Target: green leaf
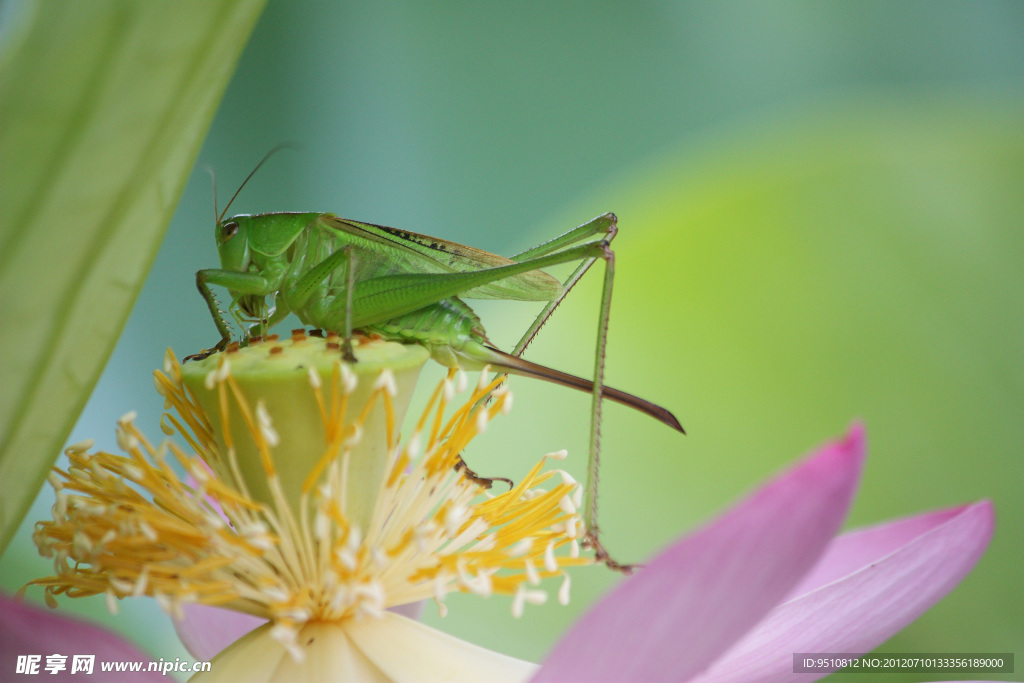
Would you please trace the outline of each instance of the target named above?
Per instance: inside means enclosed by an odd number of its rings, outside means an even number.
[[[47,2],[7,4],[0,67],[0,246],[0,358],[4,358],[0,391],[0,551],[7,544],[69,433],[112,350],[150,266],[216,108],[264,1],[124,2],[92,0],[86,3]]]

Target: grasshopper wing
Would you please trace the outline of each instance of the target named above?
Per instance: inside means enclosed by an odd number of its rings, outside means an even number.
[[[412,252],[421,256],[423,270],[441,272],[470,272],[510,265],[515,261],[482,250],[438,238],[389,227],[330,216],[323,217],[335,229],[376,241],[383,241],[407,254]],[[508,277],[489,284],[474,288],[459,295],[464,298],[536,301],[549,301],[561,294],[561,285],[558,280],[538,269],[528,272]]]

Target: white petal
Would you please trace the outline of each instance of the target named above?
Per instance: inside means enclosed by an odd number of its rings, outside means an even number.
[[[269,625],[254,630],[223,651],[213,660],[210,672],[197,674],[191,681],[202,683],[214,681],[240,681],[262,683],[302,681],[308,683],[344,681],[396,682],[443,681],[480,681],[484,675],[487,681],[525,681],[537,670],[536,665],[490,651],[388,611],[381,618],[351,619],[341,622],[312,622],[300,627],[297,642],[304,652],[304,660],[300,663],[290,656],[282,645],[271,637]]]
[[[490,681],[525,681],[538,669],[536,665],[485,649],[414,621],[391,613],[385,613],[381,619],[351,620],[344,622],[348,635],[364,654],[393,681],[417,681],[432,680],[455,681],[480,681],[483,677]]]
[[[296,661],[287,651],[283,645],[271,636],[271,625],[267,624],[251,632],[224,650],[211,661],[211,671],[198,674],[189,680],[195,683],[208,683],[212,681],[245,681],[249,683],[263,683],[301,681],[305,683],[324,683],[343,680],[387,683],[390,679],[385,676],[360,654],[340,627],[335,624],[316,622],[300,627],[297,642],[304,654],[303,662]]]

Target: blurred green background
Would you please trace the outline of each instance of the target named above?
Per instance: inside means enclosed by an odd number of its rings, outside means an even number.
[[[607,546],[622,560],[638,561],[718,511],[772,472],[860,419],[867,425],[870,453],[851,527],[988,497],[997,503],[996,538],[975,572],[945,600],[882,648],[888,652],[1024,652],[1024,524],[1022,436],[1024,375],[1024,4],[1014,2],[684,3],[379,4],[270,2],[246,50],[128,326],[70,441],[93,437],[100,448],[115,449],[114,420],[138,409],[140,426],[157,439],[161,405],[149,377],[169,345],[181,356],[212,344],[217,335],[193,283],[196,269],[216,266],[210,181],[202,166],[216,170],[221,206],[264,153],[279,142],[296,142],[301,149],[279,153],[249,184],[231,211],[320,210],[422,232],[505,254],[531,246],[607,210],[621,217],[607,375],[611,384],[668,406],[683,420],[687,438],[613,404],[605,412],[601,521]],[[585,396],[519,379],[515,409],[470,447],[466,458],[479,473],[517,477],[543,452],[568,447],[567,469],[584,477],[588,402]],[[546,605],[512,621],[507,597],[451,596],[445,620],[428,605],[426,620],[466,640],[538,661],[577,614],[619,579],[598,568],[575,573],[571,606]],[[591,369],[600,277],[580,286],[528,353],[533,360],[585,375]],[[107,617],[102,600],[62,602],[62,608],[101,618],[164,659],[182,655],[166,620],[147,601],[123,601],[120,616]],[[46,489],[0,564],[0,586],[10,590],[50,570],[29,539],[30,521],[48,517],[53,494]],[[489,303],[478,308],[494,340],[507,348],[536,312],[529,304]]]

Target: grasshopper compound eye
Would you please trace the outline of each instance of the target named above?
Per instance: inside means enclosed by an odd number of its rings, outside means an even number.
[[[220,242],[224,243],[231,239],[239,231],[239,223],[232,221],[227,223],[226,223],[221,227]]]

